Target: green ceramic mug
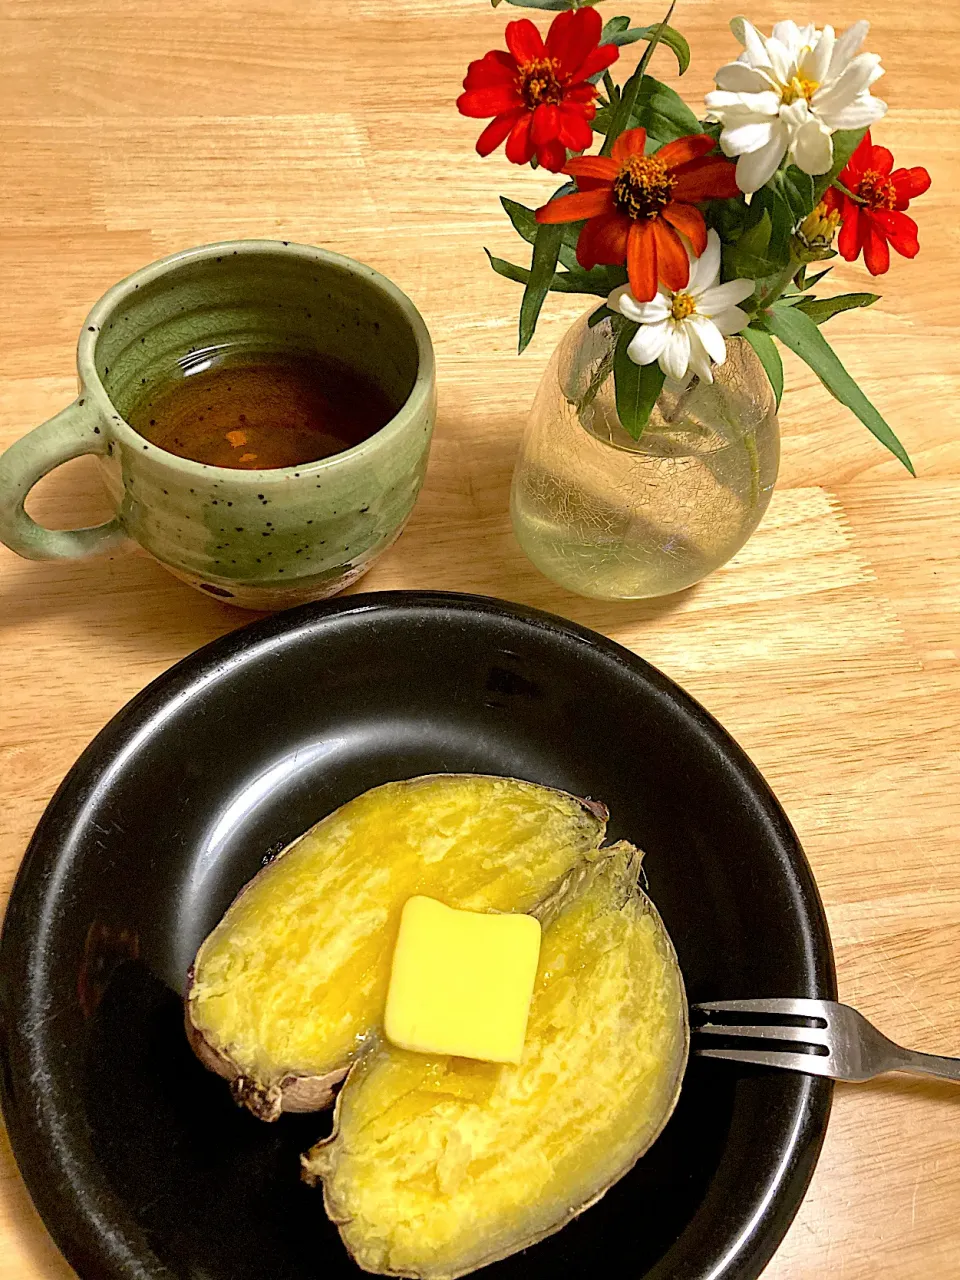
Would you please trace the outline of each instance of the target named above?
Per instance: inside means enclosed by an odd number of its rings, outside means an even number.
[[[268,241],[237,241],[186,250],[146,267],[110,289],[88,315],[78,343],[79,396],[72,404],[9,448],[0,459],[0,540],[17,553],[33,559],[67,559],[114,552],[135,542],[181,579],[212,595],[252,609],[274,609],[334,594],[358,579],[401,533],[423,480],[435,416],[435,362],[430,337],[418,310],[396,286],[369,267],[320,248]],[[255,348],[313,350],[348,364],[380,387],[398,410],[383,428],[353,447],[319,461],[285,469],[239,470],[207,465],[174,455],[143,438],[124,420],[146,385],[168,382],[179,358],[192,349],[241,343]],[[57,531],[38,526],[23,509],[26,496],[41,477],[68,460],[87,453],[97,456],[118,511],[112,520],[92,528]]]

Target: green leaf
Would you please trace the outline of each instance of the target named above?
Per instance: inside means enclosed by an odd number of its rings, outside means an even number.
[[[611,267],[597,267],[588,272],[579,269],[555,273],[548,286],[548,291],[568,293],[589,294],[605,297],[615,288],[626,281],[626,269]],[[531,270],[495,256],[485,249],[492,267],[497,273],[510,280],[527,285],[531,276]]]
[[[533,246],[530,274],[526,284],[520,308],[518,353],[523,353],[533,336],[540,312],[556,270],[562,241],[562,225],[540,224]]]
[[[807,276],[804,273],[804,288],[812,288],[828,274],[832,271],[833,267],[829,267],[812,276]]]
[[[612,310],[604,304],[599,307],[592,313],[588,319],[588,327],[592,328],[607,319],[615,317],[618,313]]]
[[[808,300],[798,303],[799,308],[817,324],[821,325],[839,313],[854,309],[869,307],[880,299],[880,295],[866,292],[839,295],[829,298]]]
[[[534,244],[540,224],[536,222],[535,211],[507,197],[501,197],[501,204],[511,221],[514,228],[522,238],[530,244]],[[558,259],[566,267],[578,268],[575,247],[583,222],[568,224],[560,224],[562,231],[562,241]],[[572,184],[568,184],[570,190],[573,190]]]
[[[614,372],[617,413],[623,427],[634,440],[639,440],[662,388],[665,376],[657,362],[640,367],[630,359],[627,349],[639,326],[629,324],[621,331],[616,344],[614,359]]]
[[[694,114],[673,89],[652,77],[645,75],[636,95],[634,106],[629,119],[620,131],[642,125],[652,140],[662,144],[701,130],[701,126]],[[608,109],[599,110],[592,124],[595,132],[608,134],[616,113]]]
[[[875,436],[882,443],[899,459],[913,476],[915,471],[907,453],[892,430],[845,369],[839,358],[827,342],[814,321],[796,306],[782,309],[773,309],[763,314],[763,324],[769,331],[807,363],[833,397],[851,410]]]
[[[630,25],[630,17],[621,15],[609,19],[603,26],[600,37],[600,44],[614,43],[614,37],[627,31]]]
[[[777,264],[770,261],[769,248],[772,231],[771,219],[768,211],[764,209],[759,220],[749,227],[731,244],[724,245],[722,250],[723,273],[725,280],[738,279],[762,280],[769,276]]]
[[[684,36],[671,26],[666,26],[660,37],[660,42],[668,46],[676,56],[681,76],[688,69],[691,55],[689,45]],[[659,23],[651,26],[617,30],[607,35],[601,34],[601,43],[614,44],[622,47],[643,40],[652,40],[659,27]]]
[[[767,212],[771,220],[771,234],[767,255],[772,264],[786,265],[790,255],[790,239],[796,227],[815,206],[813,179],[794,165],[776,172],[767,184],[755,194],[752,205]]]
[[[773,338],[764,331],[751,326],[741,331],[739,335],[749,342],[759,358],[773,389],[777,410],[779,408],[782,397],[784,382],[782,360]]]
[[[741,237],[750,219],[750,208],[742,197],[710,200],[701,205],[708,226],[716,229],[723,244],[732,244]]]
[[[814,179],[814,203],[819,202],[825,192],[847,163],[866,133],[865,129],[857,130],[838,130],[832,135],[833,155],[833,163],[827,174],[821,175]]]

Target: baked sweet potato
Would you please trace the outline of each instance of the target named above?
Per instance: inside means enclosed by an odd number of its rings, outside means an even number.
[[[682,979],[672,945],[655,908],[637,886],[641,854],[621,844],[596,863],[575,869],[556,893],[535,911],[545,928],[523,1059],[518,1067],[407,1052],[383,1043],[370,1048],[351,1071],[337,1101],[333,1135],[303,1157],[304,1178],[323,1183],[325,1206],[358,1266],[370,1272],[432,1280],[451,1280],[522,1249],[552,1233],[599,1199],[652,1144],[673,1110],[686,1064],[689,1035]]]
[[[330,1104],[336,1086],[380,1026],[400,913],[409,896],[424,894],[465,909],[527,912],[573,869],[599,856],[607,814],[603,806],[528,782],[477,775],[434,775],[380,786],[350,801],[290,845],[246,886],[199,950],[188,981],[185,1022],[194,1049],[205,1064],[231,1080],[236,1098],[262,1119],[273,1120],[283,1111],[313,1111]]]

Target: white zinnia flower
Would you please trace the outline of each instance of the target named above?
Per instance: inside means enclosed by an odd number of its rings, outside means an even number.
[[[629,357],[640,366],[658,361],[663,372],[674,381],[683,382],[692,372],[708,383],[713,381],[711,362],[720,366],[726,359],[725,335],[733,334],[748,326],[749,316],[737,305],[754,291],[754,281],[739,279],[720,284],[721,248],[717,231],[709,230],[706,250],[698,259],[690,255],[690,274],[687,286],[682,290],[674,292],[662,287],[650,302],[638,303],[627,284],[616,289],[609,295],[607,306],[641,325],[627,349]]]
[[[739,156],[736,173],[738,185],[743,192],[755,192],[771,178],[786,153],[807,174],[823,174],[831,168],[833,153],[831,134],[838,129],[857,129],[871,126],[887,112],[886,104],[870,94],[869,88],[883,73],[878,55],[858,52],[870,26],[866,21],[857,22],[838,38],[830,25],[819,31],[812,24],[800,28],[792,20],[775,23],[771,37],[764,36],[743,18],[730,24],[745,50],[737,60],[720,68],[715,77],[718,90],[706,94],[707,118],[723,125],[719,143],[726,156]]]

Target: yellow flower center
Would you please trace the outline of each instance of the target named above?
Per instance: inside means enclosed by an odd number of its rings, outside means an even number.
[[[663,162],[655,156],[632,155],[625,161],[615,179],[612,188],[614,201],[620,211],[633,219],[657,216],[670,201],[671,193],[676,181]]]
[[[799,237],[804,244],[813,249],[830,248],[840,222],[840,213],[838,209],[829,210],[825,202],[819,202],[801,224],[798,231]]]
[[[557,105],[563,101],[563,87],[558,76],[559,64],[555,58],[545,58],[525,63],[521,69],[518,79],[518,89],[527,107],[533,109],[542,104]]]
[[[784,105],[788,105],[801,98],[805,99],[809,103],[820,86],[820,82],[809,79],[802,75],[796,75],[781,89],[781,100]]]
[[[672,318],[676,321],[683,321],[696,312],[696,302],[691,294],[685,292],[681,292],[674,295],[671,308],[671,312]]]
[[[897,200],[897,194],[895,186],[888,175],[884,175],[874,170],[868,170],[863,173],[857,186],[856,193],[871,210],[880,208],[893,209]]]

